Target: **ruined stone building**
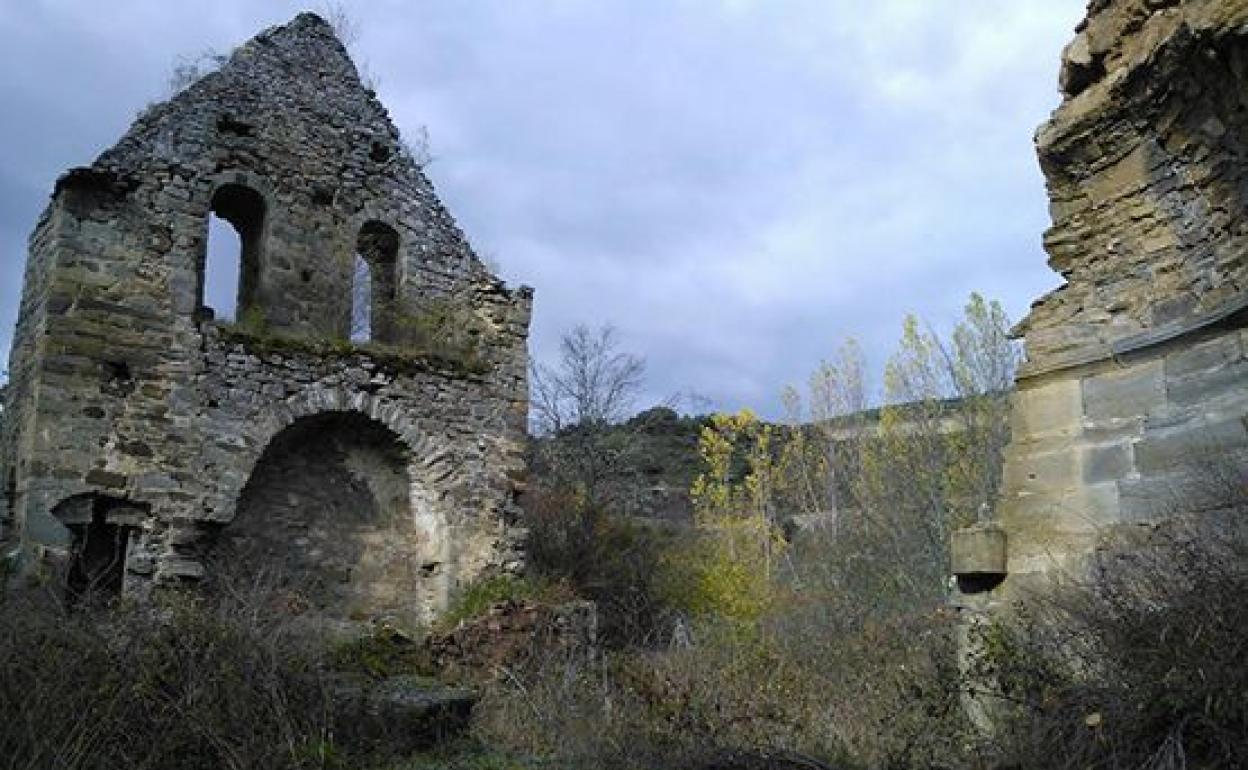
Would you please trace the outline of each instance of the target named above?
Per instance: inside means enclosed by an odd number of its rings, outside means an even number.
[[[1036,302],[1021,326],[1027,359],[1018,376],[997,531],[964,533],[955,545],[954,569],[999,597],[1014,597],[1089,553],[1101,535],[1114,528],[1220,504],[1206,497],[1209,470],[1220,463],[1243,463],[1248,443],[1248,48],[1248,2],[1238,0],[1094,0],[1061,64],[1062,103],[1035,137],[1047,183],[1053,224],[1044,238],[1051,264],[1066,284]]]
[[[142,114],[124,137],[91,165],[63,174],[32,234],[0,440],[0,535],[24,573],[62,574],[73,586],[145,596],[153,586],[210,580],[223,571],[268,572],[296,588],[302,601],[335,617],[363,620],[392,615],[424,620],[443,606],[456,585],[486,571],[515,566],[515,495],[523,468],[530,289],[508,289],[480,263],[326,22],[307,13],[239,47],[219,69]],[[233,324],[205,302],[208,223],[212,214],[230,223],[239,235],[239,283]],[[360,296],[368,296],[366,340],[352,326]],[[366,264],[366,291],[352,285],[358,257]]]

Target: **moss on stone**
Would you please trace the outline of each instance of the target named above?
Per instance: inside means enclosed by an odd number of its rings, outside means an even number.
[[[458,358],[445,351],[424,350],[414,345],[396,346],[375,342],[357,344],[341,338],[297,336],[241,324],[218,324],[217,331],[223,341],[241,345],[248,351],[258,356],[278,354],[307,356],[322,359],[340,360],[352,357],[365,357],[386,370],[399,374],[432,372],[473,379],[489,372],[489,364],[473,352]]]

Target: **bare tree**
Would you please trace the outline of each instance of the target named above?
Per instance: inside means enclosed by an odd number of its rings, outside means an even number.
[[[559,364],[555,367],[535,363],[532,368],[532,407],[535,427],[540,434],[554,434],[573,427],[602,427],[618,421],[626,415],[641,384],[645,366],[641,358],[620,350],[617,330],[609,324],[593,330],[581,323],[561,338]]]
[[[205,76],[217,70],[228,61],[229,55],[221,53],[212,48],[208,48],[195,55],[182,55],[177,58],[170,74],[168,82],[168,94],[172,96],[179,93]]]
[[[622,498],[634,485],[620,482],[627,477],[641,442],[630,430],[614,427],[629,413],[645,372],[643,359],[620,350],[616,329],[608,324],[593,330],[581,324],[561,338],[558,366],[533,365],[531,383],[532,425],[540,440],[535,444],[536,464],[549,483],[569,491],[589,507],[611,504],[628,505]]]

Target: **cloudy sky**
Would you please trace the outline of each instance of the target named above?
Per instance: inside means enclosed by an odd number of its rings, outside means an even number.
[[[719,409],[752,406],[774,415],[781,387],[799,382],[848,335],[860,339],[874,367],[882,365],[907,311],[946,327],[972,290],[1001,300],[1015,320],[1058,279],[1045,266],[1039,237],[1047,223],[1046,200],[1031,141],[1034,129],[1056,105],[1057,56],[1083,12],[1084,0],[362,0],[344,3],[361,28],[354,55],[378,78],[380,96],[405,135],[427,126],[435,160],[427,170],[475,245],[510,281],[537,287],[531,350],[541,360],[554,356],[560,334],[576,323],[614,323],[626,347],[648,361],[647,390],[639,406],[679,393],[698,393]],[[7,359],[28,235],[59,172],[88,162],[121,135],[140,108],[166,94],[169,72],[177,59],[207,49],[227,51],[254,33],[319,3],[245,0],[173,3],[166,0],[0,0],[0,355]]]

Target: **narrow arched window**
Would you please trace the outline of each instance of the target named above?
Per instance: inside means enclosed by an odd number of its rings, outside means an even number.
[[[201,306],[211,308],[215,317],[239,322],[246,316],[262,310],[257,303],[266,210],[263,197],[254,190],[239,184],[226,184],[216,191],[211,202],[208,225],[208,240],[205,263],[201,276]]]
[[[215,318],[230,321],[236,321],[239,286],[242,242],[236,230],[225,220],[210,211],[208,226],[208,240],[202,305],[212,309]]]
[[[357,253],[354,258],[351,294],[351,320],[350,339],[354,342],[366,342],[372,340],[372,271],[368,261]]]
[[[368,339],[383,342],[393,342],[396,319],[397,270],[399,243],[398,233],[390,226],[377,221],[369,221],[362,226],[357,238],[352,290],[352,339],[357,340],[357,319],[367,318]]]

